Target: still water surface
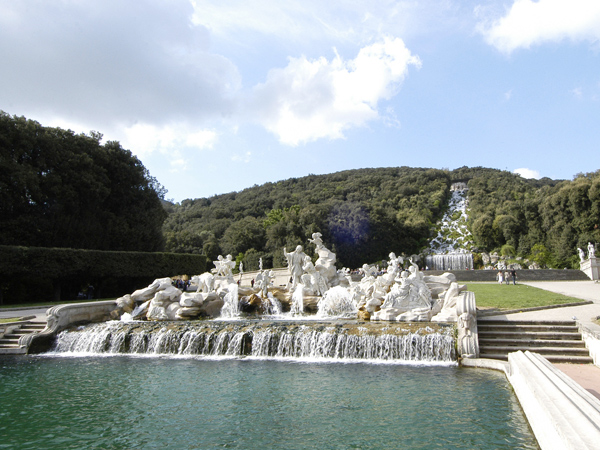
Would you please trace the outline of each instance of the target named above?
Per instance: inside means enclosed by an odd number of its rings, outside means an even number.
[[[138,358],[127,356],[73,358],[41,357],[0,357],[0,449],[327,449],[538,449],[537,445],[514,395],[501,373],[454,367],[369,364],[317,363],[243,359],[220,359]]]

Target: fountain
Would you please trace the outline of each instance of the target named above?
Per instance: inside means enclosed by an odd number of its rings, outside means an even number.
[[[473,296],[449,273],[439,276],[426,276],[411,259],[407,261],[390,252],[387,270],[382,274],[377,274],[367,265],[363,266],[365,276],[359,281],[352,281],[347,269],[335,269],[336,255],[326,248],[319,233],[314,233],[309,241],[315,245],[317,258],[315,264],[299,245],[291,252],[283,249],[291,279],[286,288],[273,286],[274,272],[261,267],[253,286],[243,286],[235,282],[232,271],[234,264],[231,255],[219,256],[212,271],[191,277],[197,292],[183,292],[172,286],[169,278],[158,279],[145,288],[119,298],[110,316],[115,320],[76,330],[63,331],[57,338],[55,350],[59,352],[142,353],[239,357],[361,359],[443,361],[448,362],[456,360],[454,334],[455,324],[460,324],[458,348],[459,356],[477,356],[476,331],[473,327],[474,301],[467,301]]]

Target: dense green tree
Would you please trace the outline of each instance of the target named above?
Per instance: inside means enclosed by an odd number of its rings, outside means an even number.
[[[161,203],[164,191],[139,160],[117,142],[109,141],[104,146],[100,144],[101,134],[92,131],[91,136],[77,135],[69,130],[45,127],[34,121],[0,112],[0,244],[109,250],[157,251],[163,248],[162,224],[167,215]]]

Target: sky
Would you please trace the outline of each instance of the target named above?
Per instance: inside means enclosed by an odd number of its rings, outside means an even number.
[[[577,174],[600,170],[600,0],[407,0],[403,1],[313,0],[135,0],[0,0],[0,111],[86,134],[93,130],[103,134],[103,142],[115,140],[139,158],[152,175],[168,190],[166,198],[176,202],[226,193],[288,178],[362,168],[403,166],[448,169],[479,166],[511,171],[527,178],[571,179]]]

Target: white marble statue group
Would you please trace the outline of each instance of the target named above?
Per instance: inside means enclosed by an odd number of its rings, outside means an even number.
[[[453,274],[447,273],[440,276],[425,276],[413,260],[406,260],[390,252],[387,270],[380,271],[375,267],[366,264],[362,266],[363,278],[354,282],[348,269],[336,269],[336,255],[324,246],[321,233],[313,233],[309,242],[315,246],[316,262],[304,252],[303,247],[299,245],[291,252],[283,249],[291,279],[286,288],[273,286],[274,271],[262,269],[262,259],[252,287],[240,286],[242,268],[240,264],[240,279],[237,284],[233,274],[236,264],[231,255],[217,257],[213,271],[191,277],[192,286],[197,286],[197,292],[183,292],[172,286],[169,278],[155,280],[151,285],[121,299],[123,304],[137,303],[138,307],[131,313],[133,317],[144,317],[150,320],[180,320],[198,316],[219,317],[219,310],[223,314],[225,303],[242,301],[253,305],[262,302],[267,305],[273,305],[287,302],[290,307],[291,314],[303,314],[307,305],[316,305],[317,315],[324,317],[350,317],[382,321],[457,321],[457,301],[467,287],[458,284]]]
[[[352,281],[347,269],[335,270],[336,255],[324,246],[320,233],[314,233],[309,241],[315,245],[318,258],[313,266],[311,258],[303,252],[302,246],[298,246],[293,253],[284,251],[291,277],[289,290],[303,295],[292,295],[292,299],[301,299],[310,296],[320,296],[318,303],[318,316],[360,316],[371,320],[420,321],[457,321],[456,301],[461,292],[466,291],[466,286],[457,284],[453,274],[447,273],[441,276],[425,276],[414,262],[410,259],[408,270],[403,269],[404,259],[390,252],[387,270],[380,274],[376,268],[366,264],[362,266],[363,278],[359,281]]]
[[[587,259],[590,259],[595,258],[595,245],[590,242],[588,242],[588,252]],[[580,262],[582,262],[586,261],[586,256],[584,250],[580,248],[578,248],[579,258],[580,256]]]

